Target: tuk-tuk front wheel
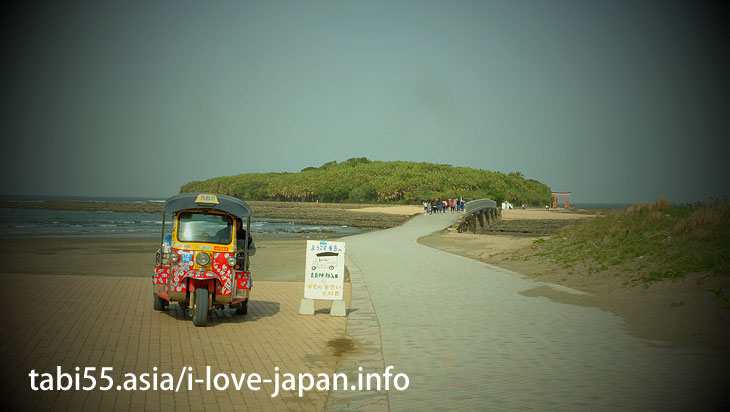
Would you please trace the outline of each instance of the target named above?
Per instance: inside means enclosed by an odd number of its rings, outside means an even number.
[[[195,290],[195,308],[193,316],[193,324],[196,326],[204,326],[207,320],[208,310],[208,299],[209,297],[207,288],[199,288]]]
[[[160,311],[164,310],[168,303],[165,299],[160,298],[157,294],[153,292],[153,306],[154,310],[156,310]]]

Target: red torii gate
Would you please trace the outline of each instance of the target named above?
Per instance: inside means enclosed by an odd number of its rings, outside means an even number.
[[[557,209],[557,203],[558,197],[564,197],[565,199],[565,208],[568,209],[569,207],[569,203],[568,198],[571,196],[572,192],[551,192],[551,193],[553,197],[553,203],[552,207]]]

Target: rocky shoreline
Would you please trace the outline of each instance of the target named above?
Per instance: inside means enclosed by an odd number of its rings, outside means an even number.
[[[295,202],[249,201],[254,217],[261,218],[296,219],[307,225],[345,225],[355,227],[384,229],[400,225],[411,217],[406,215],[371,212],[354,211],[373,205]],[[94,211],[137,212],[158,214],[162,212],[163,203],[157,202],[130,201],[126,202],[96,201],[64,200],[47,200],[43,201],[0,201],[0,208],[14,208],[60,210]]]

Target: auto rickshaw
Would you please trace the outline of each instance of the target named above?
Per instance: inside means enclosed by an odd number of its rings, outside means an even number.
[[[153,306],[155,310],[163,310],[172,302],[176,302],[192,316],[194,326],[205,326],[210,309],[225,309],[226,304],[238,314],[245,315],[252,283],[248,265],[249,256],[251,211],[249,205],[236,198],[218,194],[188,193],[174,196],[168,199],[163,206],[161,246],[157,253],[153,286]],[[237,239],[236,220],[244,224],[248,239]],[[173,215],[173,229],[170,235],[165,234],[165,218],[168,213]]]

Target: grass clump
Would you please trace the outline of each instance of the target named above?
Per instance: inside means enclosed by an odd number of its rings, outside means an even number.
[[[598,216],[583,223],[566,227],[558,234],[542,242],[535,242],[533,246],[537,255],[545,256],[556,263],[569,264],[576,262],[584,263],[598,272],[612,270],[632,274],[634,281],[648,283],[668,279],[682,278],[689,273],[701,272],[715,275],[730,276],[730,203],[717,201],[708,205],[698,204],[674,206],[665,200],[658,200],[654,204],[631,206],[622,212]]]
[[[714,289],[709,289],[708,291],[712,293],[720,300],[730,309],[730,294],[726,293],[723,288],[716,288]]]

